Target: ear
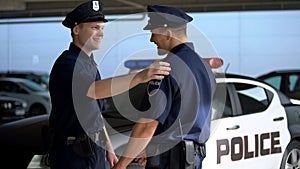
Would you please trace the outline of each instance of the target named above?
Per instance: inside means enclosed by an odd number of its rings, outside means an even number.
[[[173,32],[169,29],[167,29],[166,32],[166,36],[167,40],[170,40],[173,36]]]
[[[77,24],[72,30],[74,35],[78,35],[79,33],[79,26]]]

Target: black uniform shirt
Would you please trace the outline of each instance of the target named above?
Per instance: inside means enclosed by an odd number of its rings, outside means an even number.
[[[56,61],[51,71],[50,78],[49,87],[52,105],[52,110],[50,116],[50,127],[54,128],[55,134],[60,137],[64,138],[68,136],[77,136],[83,134],[84,131],[91,132],[99,130],[103,128],[103,122],[101,114],[102,101],[93,99],[86,96],[89,87],[95,80],[99,80],[101,79],[92,55],[91,58],[71,42],[69,49],[63,52]]]
[[[172,141],[178,141],[182,138],[193,140],[199,143],[204,143],[207,141],[210,131],[210,123],[212,98],[215,88],[215,78],[209,66],[195,51],[192,43],[184,43],[173,48],[164,60],[170,63],[172,68],[170,75],[165,77],[162,81],[153,80],[148,83],[148,90],[149,100],[151,104],[150,112],[147,112],[149,118],[156,119],[159,123],[154,137],[152,140],[155,144],[160,143],[169,143]]]

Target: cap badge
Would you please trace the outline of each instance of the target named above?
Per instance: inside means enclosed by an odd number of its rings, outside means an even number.
[[[93,5],[93,10],[95,11],[99,11],[99,1],[92,1]]]

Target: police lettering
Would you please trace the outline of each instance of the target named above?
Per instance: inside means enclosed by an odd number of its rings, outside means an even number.
[[[254,150],[249,150],[249,140],[248,136],[240,137],[233,137],[230,141],[227,139],[216,140],[217,146],[217,164],[221,164],[221,157],[224,156],[230,155],[232,161],[237,161],[243,159],[256,158],[254,157],[269,155],[273,154],[280,153],[282,152],[280,144],[280,135],[279,131],[275,131],[277,132],[265,133],[258,135],[257,133],[254,137],[254,144],[255,142]],[[268,140],[270,141],[270,145],[265,144]]]

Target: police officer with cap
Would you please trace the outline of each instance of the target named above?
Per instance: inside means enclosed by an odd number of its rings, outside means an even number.
[[[153,63],[150,67],[136,74],[114,78],[117,84],[130,84],[129,86],[121,85],[115,87],[116,91],[111,91],[112,78],[102,80],[98,71],[96,62],[94,60],[93,51],[99,49],[104,34],[103,31],[106,20],[102,10],[102,6],[99,0],[93,0],[79,5],[66,16],[62,23],[66,27],[71,29],[72,42],[70,44],[69,49],[64,51],[57,59],[51,69],[49,87],[51,97],[52,107],[49,122],[52,135],[52,139],[49,151],[50,169],[105,169],[106,156],[111,168],[118,161],[111,144],[106,131],[101,113],[103,110],[104,104],[102,98],[108,97],[125,91],[135,86],[140,83],[144,83],[152,79],[163,79],[170,69],[168,63],[162,62]]]
[[[158,55],[167,55],[163,60],[169,62],[172,68],[170,75],[161,80],[151,80],[148,84],[145,98],[143,100],[143,107],[148,107],[148,110],[140,113],[141,117],[135,125],[132,132],[131,137],[123,154],[113,169],[124,169],[131,161],[135,159],[141,164],[146,164],[146,169],[202,169],[202,161],[205,156],[205,144],[208,139],[210,132],[210,124],[212,100],[216,85],[214,74],[209,66],[194,50],[193,43],[189,42],[187,36],[187,23],[191,22],[193,18],[180,9],[171,7],[154,5],[147,8],[149,18],[148,23],[143,30],[150,30],[152,34],[150,41],[157,45]],[[147,160],[145,160],[144,154],[146,154]]]

